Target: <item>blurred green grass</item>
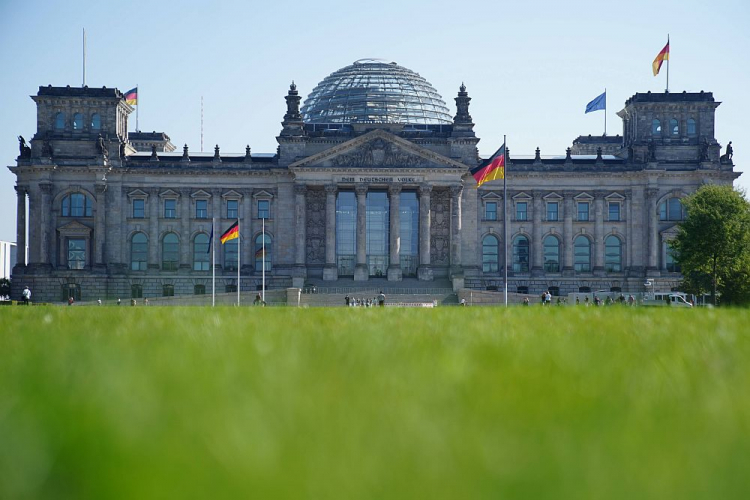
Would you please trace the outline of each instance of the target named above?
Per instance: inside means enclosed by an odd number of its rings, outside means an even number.
[[[0,311],[0,498],[503,498],[580,499],[750,498],[750,314],[744,310],[683,310],[611,308],[482,308],[408,309],[108,308],[12,307]]]

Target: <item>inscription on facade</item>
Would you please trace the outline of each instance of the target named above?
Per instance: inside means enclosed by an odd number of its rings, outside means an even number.
[[[420,176],[413,176],[409,177],[403,176],[341,176],[339,177],[334,177],[334,182],[343,183],[366,184],[412,184],[424,182],[424,177]]]

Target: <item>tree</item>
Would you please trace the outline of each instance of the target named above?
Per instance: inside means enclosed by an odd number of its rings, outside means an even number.
[[[676,258],[685,277],[683,284],[685,291],[698,294],[711,293],[713,303],[716,304],[717,291],[721,296],[723,304],[731,305],[750,304],[750,204],[744,197],[743,193],[728,186],[705,185],[683,201],[687,212],[687,218],[678,226],[678,235],[671,245],[676,252]]]

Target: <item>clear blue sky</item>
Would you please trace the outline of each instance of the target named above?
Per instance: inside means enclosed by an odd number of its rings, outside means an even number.
[[[328,74],[361,58],[376,57],[394,61],[417,72],[431,82],[455,114],[455,95],[462,81],[468,86],[481,155],[491,155],[506,133],[512,155],[532,155],[537,145],[544,154],[562,154],[577,135],[603,133],[603,112],[584,114],[585,104],[606,89],[608,93],[607,125],[609,135],[621,134],[621,123],[616,113],[633,93],[665,90],[664,70],[657,78],[651,75],[651,62],[671,36],[670,91],[712,91],[718,102],[716,136],[722,146],[733,140],[737,170],[744,171],[750,154],[749,85],[750,1],[679,1],[633,0],[626,3],[598,1],[528,1],[522,2],[460,1],[256,1],[168,2],[131,0],[119,3],[79,0],[62,2],[0,0],[0,88],[4,102],[0,121],[0,239],[15,241],[15,178],[4,166],[16,164],[18,134],[29,138],[35,133],[35,105],[30,98],[42,84],[81,86],[81,30],[87,29],[87,85],[129,88],[140,85],[140,129],[165,131],[178,147],[187,142],[193,152],[200,149],[200,98],[204,97],[205,150],[218,143],[223,152],[242,152],[249,143],[255,152],[274,152],[286,103],[283,98],[291,80],[295,80],[303,98]],[[750,188],[750,173],[739,179],[739,187]]]

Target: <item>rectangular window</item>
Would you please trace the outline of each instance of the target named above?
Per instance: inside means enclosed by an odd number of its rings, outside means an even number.
[[[227,216],[225,216],[229,219],[237,219],[238,217],[238,200],[227,200]]]
[[[577,207],[578,216],[577,221],[589,221],[589,202],[578,202]]]
[[[164,284],[163,287],[163,296],[165,297],[169,297],[174,296],[174,286],[170,284]]]
[[[169,218],[171,219],[176,218],[176,199],[168,199],[164,201],[164,218]]]
[[[207,210],[207,206],[208,200],[196,200],[196,219],[204,219],[208,218]]]
[[[485,220],[493,221],[497,220],[497,202],[487,202],[485,205]]]
[[[519,221],[526,221],[527,219],[527,202],[517,202],[516,205],[516,220]]]
[[[68,268],[79,270],[84,269],[86,261],[86,239],[78,239],[70,238],[68,241],[68,249],[67,254]]]
[[[270,200],[258,200],[258,206],[257,204],[258,212],[258,219],[266,219],[270,218]]]
[[[145,200],[141,199],[134,199],[132,202],[133,211],[132,218],[145,218]]]
[[[547,202],[547,221],[558,221],[558,214],[559,206],[558,202]]]
[[[619,202],[610,202],[608,206],[608,221],[620,221],[620,206],[621,206]]]

